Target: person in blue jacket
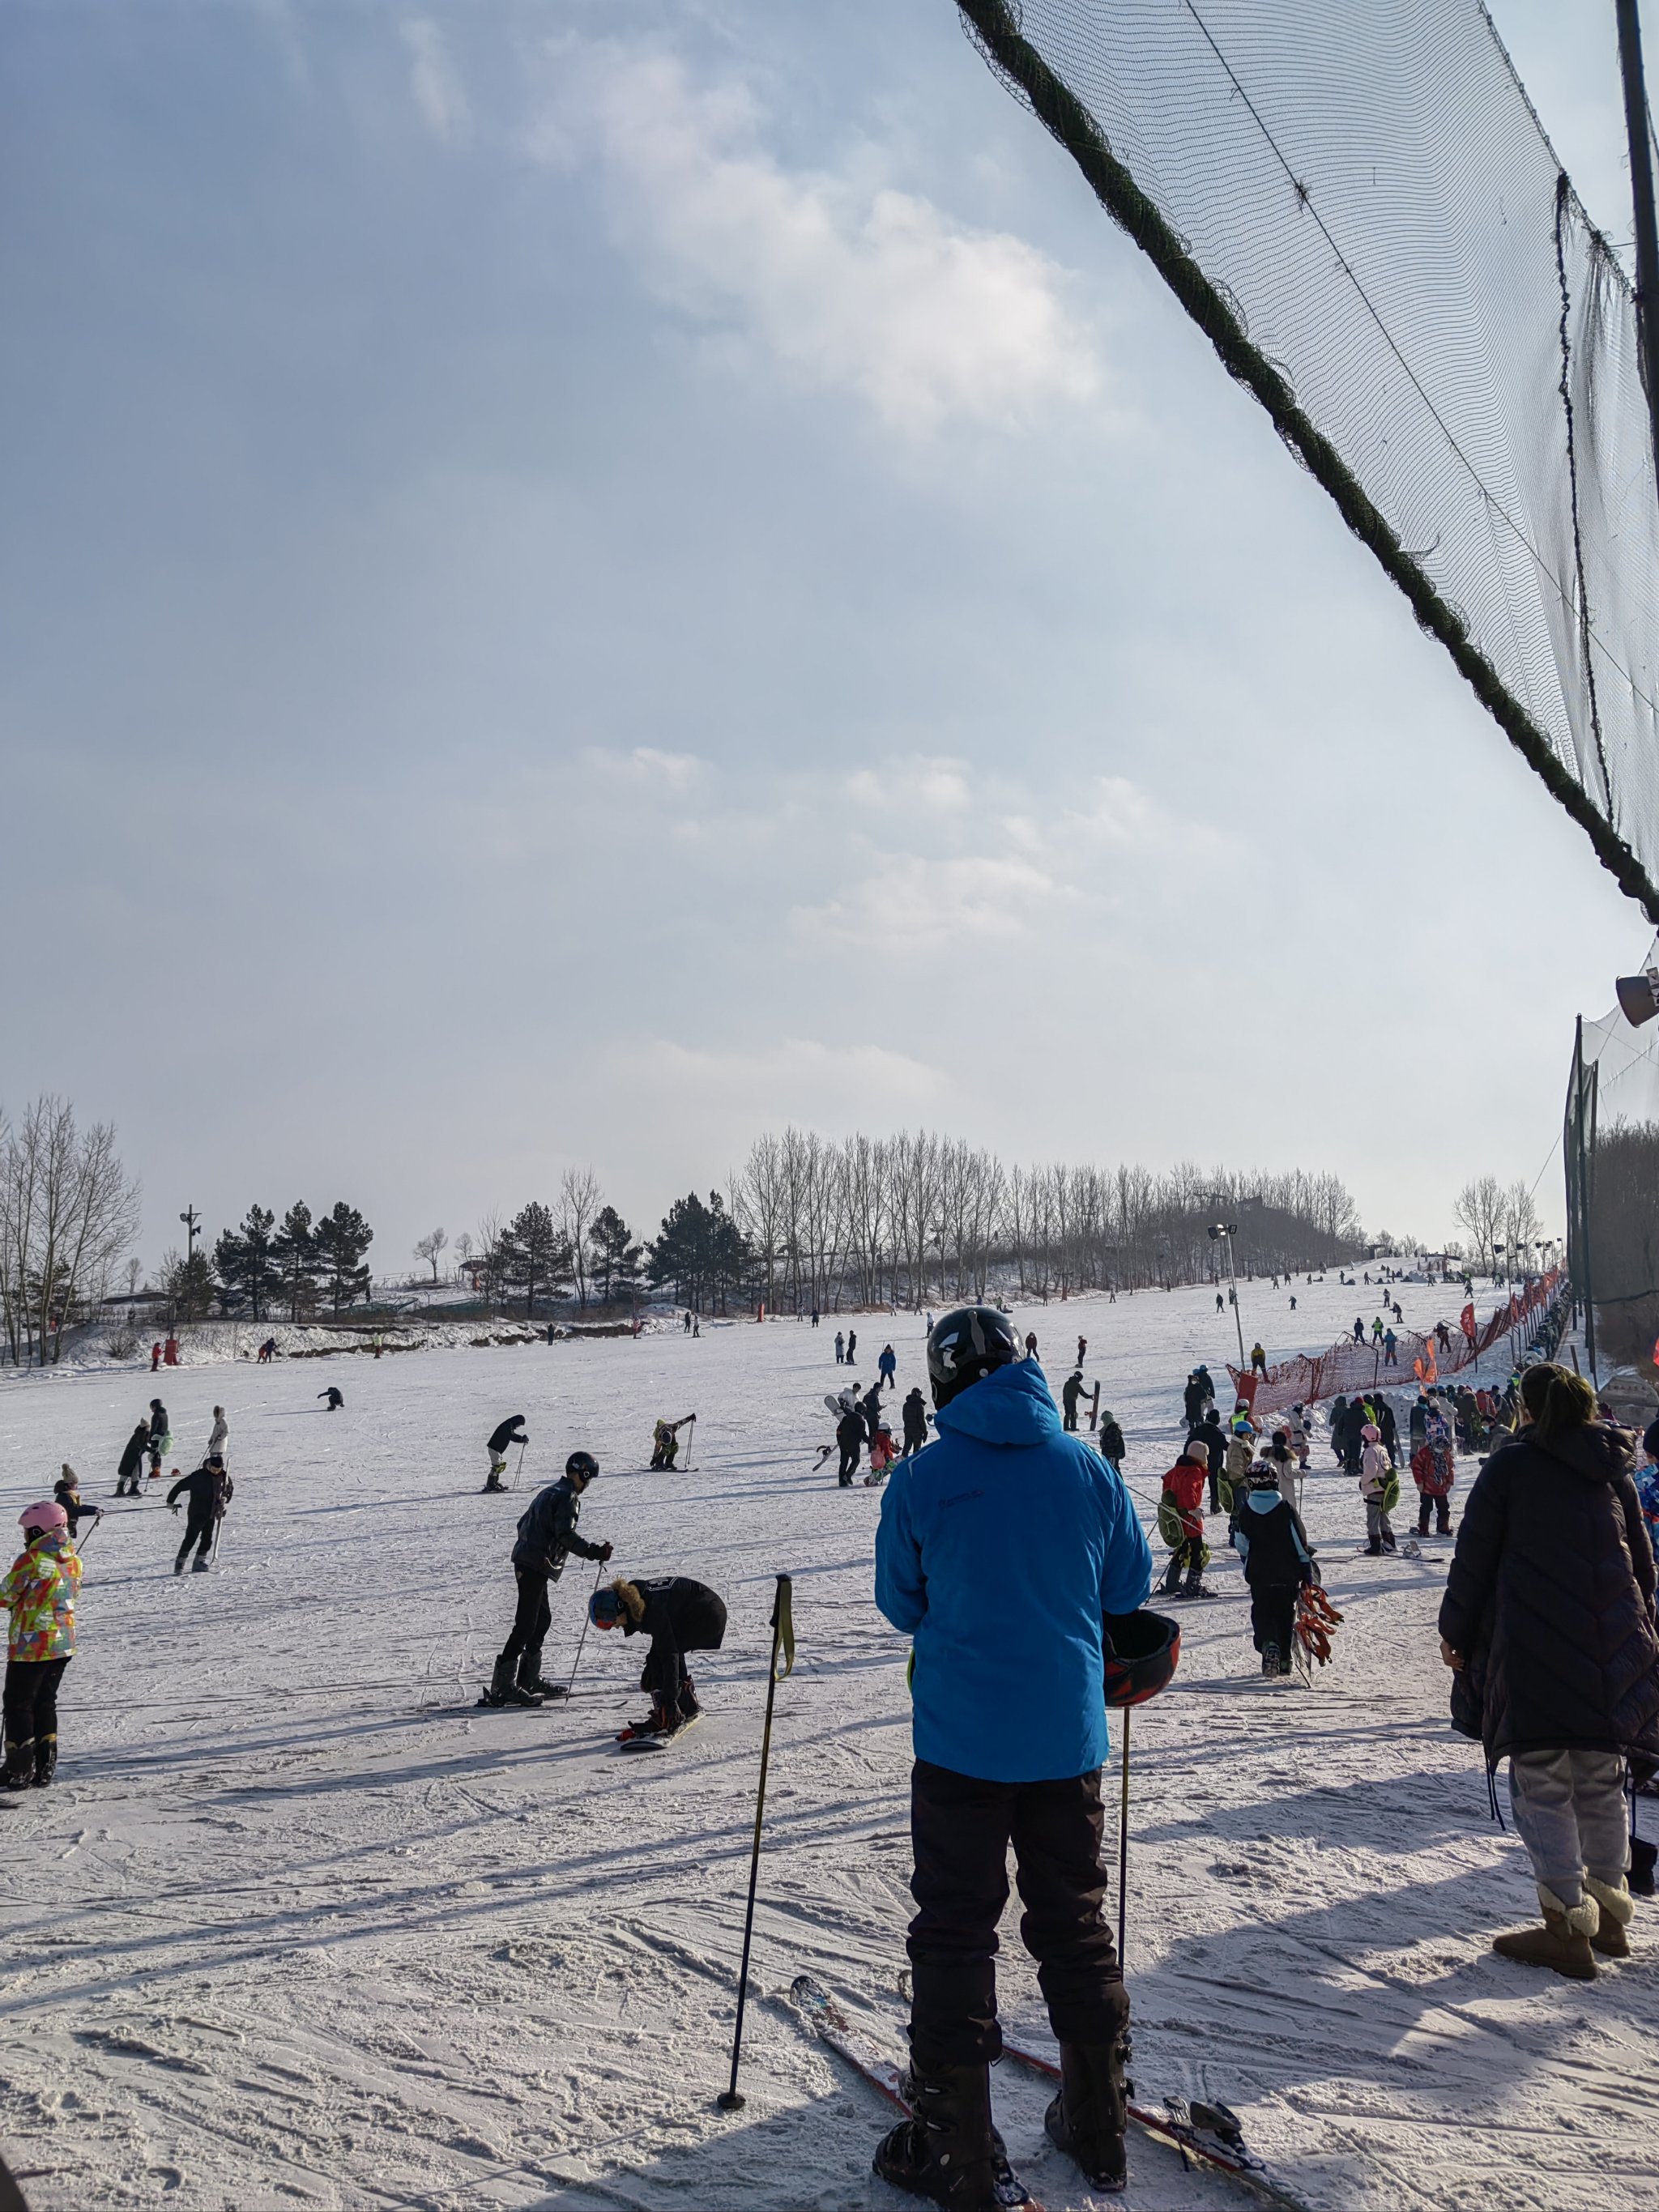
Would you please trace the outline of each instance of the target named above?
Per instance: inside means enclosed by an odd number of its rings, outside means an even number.
[[[1013,2201],[1006,2159],[992,2124],[988,2067],[1000,2053],[994,1962],[1012,1841],[1024,1912],[1021,1936],[1033,1955],[1061,2058],[1062,2089],[1048,2112],[1048,2133],[1098,2186],[1121,2188],[1125,2170],[1127,1994],[1103,1905],[1101,1768],[1108,1753],[1102,1617],[1139,1610],[1151,1589],[1152,1554],[1121,1475],[1079,1436],[1066,1434],[1042,1372],[998,1310],[977,1305],[943,1316],[927,1341],[937,1440],[896,1467],[884,1492],[876,1550],[875,1601],[888,1620],[913,1638],[912,1893],[918,1909],[908,1934],[913,1984],[908,2097],[913,2116],[884,2138],[873,2162],[882,2178],[961,2212],[983,2212]]]

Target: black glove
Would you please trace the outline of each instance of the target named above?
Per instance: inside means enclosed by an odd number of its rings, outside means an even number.
[[[597,1558],[600,1563],[608,1562],[612,1556],[614,1547],[607,1541],[601,1543],[598,1550]]]
[[[180,1504],[177,1502],[173,1502],[170,1507],[170,1510],[176,1516],[181,1510]]]

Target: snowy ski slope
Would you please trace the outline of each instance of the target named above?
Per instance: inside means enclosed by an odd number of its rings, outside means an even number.
[[[815,1472],[834,1332],[781,1320],[643,1339],[179,1370],[161,1378],[184,1468],[200,1453],[216,1399],[228,1406],[237,1494],[214,1576],[173,1578],[180,1526],[155,1504],[112,1510],[88,1547],[82,1648],[66,1678],[59,1786],[1,1807],[0,2134],[40,2212],[107,2207],[560,2207],[560,2212],[833,2212],[902,2204],[867,2170],[884,2112],[799,2025],[781,1996],[803,1968],[837,1988],[871,2030],[897,2042],[907,1898],[905,1650],[868,1597],[878,1494]],[[1487,1938],[1534,1910],[1520,1847],[1490,1823],[1478,1753],[1449,1734],[1433,1626],[1446,1547],[1415,1564],[1356,1559],[1364,1516],[1322,1449],[1307,1510],[1345,1626],[1334,1663],[1310,1691],[1260,1682],[1237,1563],[1218,1549],[1218,1601],[1188,1608],[1180,1681],[1136,1720],[1129,1958],[1139,2092],[1223,2097],[1308,2206],[1586,2211],[1659,2204],[1650,2083],[1659,2048],[1655,1907],[1640,1909],[1634,1963],[1582,1987],[1496,1960]],[[632,1570],[690,1571],[728,1598],[727,1648],[696,1668],[706,1722],[661,1758],[624,1759],[611,1736],[638,1709],[639,1645],[590,1635],[574,1701],[538,1711],[477,1711],[472,1702],[510,1620],[513,1522],[577,1443],[601,1460],[582,1524]],[[1079,1328],[1129,1440],[1132,1482],[1147,1516],[1178,1435],[1179,1384],[1200,1356],[1219,1375],[1232,1327],[1189,1291],[1024,1310],[1057,1391]],[[0,1503],[9,1522],[70,1458],[93,1495],[112,1491],[115,1456],[154,1387],[140,1370],[0,1379]],[[798,1671],[781,1689],[742,2113],[721,2116],[774,1573],[795,1575]],[[1244,1285],[1244,1324],[1277,1358],[1377,1310],[1332,1280],[1297,1295]],[[1090,2193],[1041,2137],[1042,2088],[1005,2067],[995,2095],[1015,2155],[1049,2212],[1082,2212]],[[1245,2201],[1138,2139],[1127,2203],[1156,2212]],[[532,1437],[518,1497],[481,1497],[487,1431],[522,1409]],[[857,1316],[862,1380],[890,1334],[904,1390],[922,1374],[919,1318]],[[1028,2041],[1047,2033],[1013,1911],[1004,1933],[1004,2009]],[[696,1409],[694,1470],[646,1474],[650,1419]],[[568,1668],[590,1577],[577,1561],[556,1593],[549,1671]],[[1455,1294],[1403,1286],[1408,1322],[1455,1317]],[[315,1403],[325,1381],[346,1390],[343,1413]]]

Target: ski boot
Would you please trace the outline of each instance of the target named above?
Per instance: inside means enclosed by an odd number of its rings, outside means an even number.
[[[518,1662],[517,1684],[519,1688],[542,1700],[563,1699],[568,1693],[567,1685],[550,1682],[541,1677],[542,1652],[538,1649],[521,1653]]]
[[[210,1571],[210,1562],[206,1555],[198,1554],[192,1565],[191,1571],[195,1573],[205,1573]]]
[[[689,1674],[682,1674],[678,1694],[678,1711],[682,1723],[698,1717],[702,1711]]]
[[[1188,1571],[1184,1589],[1178,1594],[1188,1599],[1212,1599],[1221,1595],[1202,1582],[1200,1571],[1195,1566]]]
[[[618,1732],[617,1741],[623,1742],[646,1737],[666,1738],[675,1733],[681,1723],[677,1714],[671,1714],[665,1707],[659,1704],[653,1705],[650,1713],[643,1721],[629,1724]]]
[[[4,1747],[5,1755],[3,1770],[0,1770],[0,1788],[14,1790],[33,1786],[36,1751],[33,1738],[18,1741],[7,1739]]]
[[[1044,2125],[1050,2140],[1077,2163],[1093,2188],[1107,2194],[1121,2193],[1127,2185],[1126,2136],[1127,2118],[1124,2043],[1121,2040],[1104,2045],[1060,2045],[1061,2089],[1048,2107]]]
[[[929,2198],[955,2212],[996,2212],[1024,2201],[1024,2193],[1009,2169],[1000,2165],[992,2120],[988,2063],[924,2069],[913,2061],[902,2085],[911,2112],[879,2142],[872,2162],[875,2174],[908,2193]]]
[[[513,1661],[499,1658],[495,1666],[491,1681],[478,1702],[483,1705],[497,1708],[511,1705],[529,1707],[539,1707],[542,1698],[514,1681]]]
[[[33,1771],[32,1779],[32,1787],[43,1788],[50,1785],[54,1777],[58,1753],[58,1739],[54,1734],[35,1739]]]
[[[1280,1672],[1280,1650],[1276,1642],[1269,1642],[1262,1647],[1261,1657],[1261,1672],[1263,1677],[1277,1678]]]
[[[483,1487],[481,1494],[504,1492],[507,1486],[492,1474]]]
[[[1520,1962],[1547,1967],[1569,1979],[1589,1980],[1595,1978],[1597,1972],[1589,1933],[1600,1924],[1600,1905],[1593,1896],[1570,1908],[1553,1891],[1540,1884],[1539,1892],[1544,1924],[1542,1929],[1531,1928],[1499,1935],[1493,1939],[1492,1948],[1498,1954]]]

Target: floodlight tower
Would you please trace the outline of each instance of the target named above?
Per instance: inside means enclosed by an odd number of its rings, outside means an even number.
[[[1242,1329],[1242,1316],[1237,1290],[1237,1280],[1233,1256],[1233,1240],[1237,1232],[1237,1223],[1210,1224],[1207,1232],[1211,1239],[1222,1243],[1225,1252],[1231,1294],[1237,1335],[1241,1370],[1247,1364]]]

